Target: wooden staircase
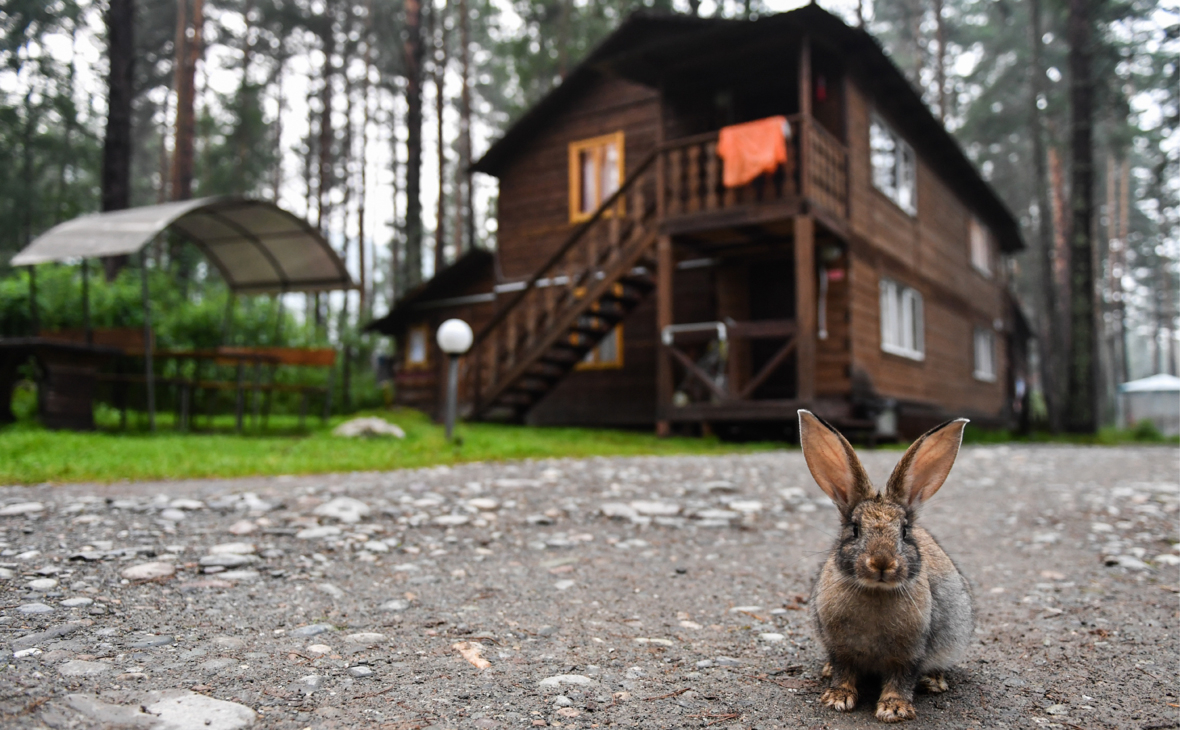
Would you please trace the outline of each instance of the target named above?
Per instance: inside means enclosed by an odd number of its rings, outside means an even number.
[[[466,393],[471,406],[468,416],[474,419],[519,421],[655,288],[653,251],[657,233],[655,167],[658,151],[646,156],[611,197],[594,213],[494,316],[478,334],[466,361]]]

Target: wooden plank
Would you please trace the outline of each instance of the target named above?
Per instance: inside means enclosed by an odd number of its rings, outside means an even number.
[[[656,326],[656,337],[660,338],[664,327],[674,323],[674,272],[675,266],[671,236],[661,234],[657,239],[657,278],[656,301],[657,305]],[[672,401],[674,386],[671,360],[665,346],[660,342],[656,377],[657,407],[669,406]],[[658,420],[656,426],[657,435],[666,436],[670,434],[670,424],[665,420]]]
[[[796,349],[797,339],[792,337],[782,347],[745,386],[738,396],[739,401],[748,399],[783,363],[790,354]]]
[[[815,394],[816,308],[814,221],[810,216],[800,215],[794,220],[794,248],[796,287],[796,324],[798,331],[797,376],[798,380],[797,397],[803,400],[811,400]]]

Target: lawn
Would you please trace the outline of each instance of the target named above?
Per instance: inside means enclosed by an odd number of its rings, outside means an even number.
[[[493,424],[459,424],[457,444],[447,444],[442,427],[429,421],[422,413],[406,409],[359,414],[380,416],[404,429],[406,438],[345,438],[332,435],[332,428],[347,417],[334,417],[326,427],[314,418],[301,430],[293,417],[275,417],[266,429],[247,428],[241,436],[233,432],[232,417],[220,418],[208,425],[201,419],[202,432],[177,434],[167,413],[162,415],[156,434],[146,432],[133,414],[131,428],[119,431],[115,414],[99,410],[100,431],[88,433],[49,431],[26,419],[0,430],[0,484],[197,478],[387,470],[466,462],[536,458],[674,454],[716,454],[784,448],[783,444],[732,444],[712,438],[656,438],[653,433],[596,429],[531,427]]]

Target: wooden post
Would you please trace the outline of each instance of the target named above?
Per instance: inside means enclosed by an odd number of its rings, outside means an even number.
[[[800,128],[798,132],[799,166],[800,186],[799,193],[801,198],[806,201],[809,197],[810,193],[809,177],[811,173],[809,155],[811,115],[811,58],[809,37],[804,36],[801,42],[799,62],[799,94]]]
[[[802,401],[811,401],[815,395],[816,325],[816,297],[814,237],[814,221],[810,216],[801,215],[794,218],[794,254],[796,285],[797,369],[797,398]]]
[[[31,336],[39,336],[39,311],[37,303],[36,273],[36,265],[32,265],[28,266],[29,276],[30,316]]]
[[[147,266],[147,246],[140,251],[141,281],[145,347],[144,353],[146,398],[148,411],[149,428],[153,433],[156,429],[155,422],[155,402],[153,365],[154,349],[151,322],[149,281]]]
[[[673,286],[674,260],[671,237],[667,235],[660,235],[657,240],[657,340],[657,411],[656,434],[662,438],[671,434],[670,422],[666,417],[667,410],[672,407],[673,385],[673,375],[671,358],[662,342],[662,332],[664,327],[673,324]]]

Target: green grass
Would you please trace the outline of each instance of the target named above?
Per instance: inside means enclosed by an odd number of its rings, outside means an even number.
[[[408,409],[360,414],[381,416],[405,429],[406,439],[334,437],[330,429],[347,418],[335,417],[324,427],[317,418],[309,418],[307,429],[300,429],[294,416],[273,417],[267,430],[248,429],[241,435],[233,433],[233,417],[217,417],[209,427],[201,417],[201,432],[183,434],[174,432],[169,414],[161,414],[156,434],[144,431],[137,413],[131,415],[128,431],[117,430],[117,415],[103,408],[97,415],[100,431],[87,433],[49,431],[26,419],[0,430],[0,484],[200,478],[386,470],[468,462],[536,458],[680,454],[718,454],[782,448],[781,444],[735,444],[700,438],[657,438],[652,433],[578,428],[548,428],[487,424],[460,424],[456,431],[461,443],[447,444],[442,427],[433,423],[422,414]]]

